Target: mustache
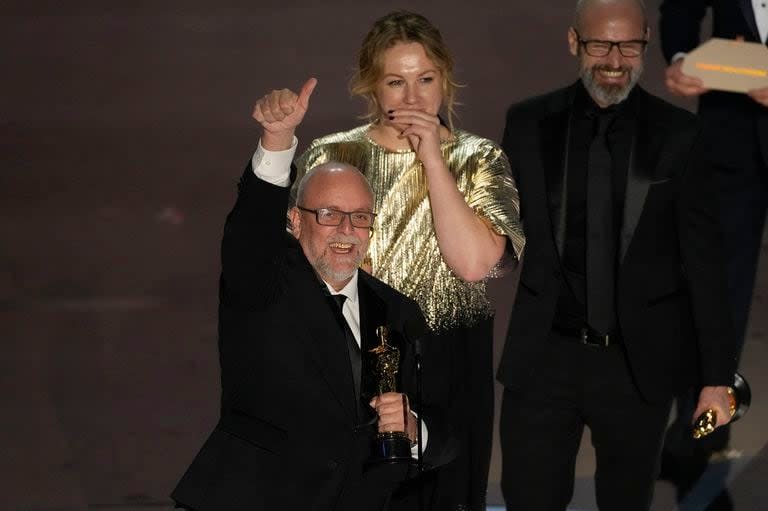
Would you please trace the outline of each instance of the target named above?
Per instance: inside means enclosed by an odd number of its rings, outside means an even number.
[[[615,67],[605,64],[602,65],[596,65],[592,67],[592,71],[605,71],[614,72],[618,71],[625,72],[630,72],[632,67],[626,66],[621,66]]]
[[[351,244],[356,246],[360,244],[360,240],[355,236],[349,235],[336,234],[327,239],[327,244],[334,243],[340,243]]]

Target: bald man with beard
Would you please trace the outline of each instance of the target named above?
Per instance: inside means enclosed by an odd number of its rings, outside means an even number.
[[[410,463],[369,464],[376,433],[404,432],[413,445],[421,434],[426,467],[439,465],[451,457],[447,429],[439,407],[433,405],[427,395],[419,412],[424,422],[419,434],[413,409],[415,386],[414,332],[426,326],[416,303],[358,268],[366,252],[375,215],[372,190],[362,173],[350,165],[331,162],[314,168],[300,183],[297,206],[289,210],[291,233],[285,230],[291,178],[287,171],[274,175],[257,175],[250,162],[240,181],[237,201],[226,222],[222,244],[222,270],[220,282],[219,339],[222,390],[220,419],[171,496],[180,507],[193,511],[296,510],[350,511],[387,509],[391,492],[415,471]],[[378,327],[389,328],[389,343],[399,349],[398,392],[378,393],[369,351],[379,345]],[[274,137],[266,130],[261,142],[269,146]],[[423,347],[425,360],[430,357],[428,344]]]
[[[589,427],[596,456],[596,497],[600,511],[646,511],[650,507],[662,441],[675,391],[695,381],[700,390],[694,417],[710,408],[717,411],[718,427],[729,421],[728,389],[735,370],[734,336],[728,314],[721,242],[710,169],[706,166],[705,147],[696,118],[637,87],[650,34],[644,4],[639,0],[584,0],[577,2],[573,25],[567,31],[569,50],[578,61],[580,79],[568,87],[514,105],[508,110],[503,146],[518,184],[527,248],[498,377],[505,387],[500,426],[502,449],[502,491],[509,510],[564,511],[573,495],[575,462],[584,427]]]

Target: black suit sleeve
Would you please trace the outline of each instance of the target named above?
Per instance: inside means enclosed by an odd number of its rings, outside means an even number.
[[[250,322],[251,312],[261,310],[276,302],[281,290],[281,282],[286,272],[289,247],[286,229],[286,207],[288,199],[289,187],[276,186],[260,179],[255,175],[249,161],[238,184],[238,195],[234,206],[226,219],[221,247],[222,268],[219,291],[219,360],[221,368],[222,405],[224,409],[240,388],[257,388],[243,380],[252,377],[252,368],[258,366],[253,359],[260,352],[243,339],[248,339],[253,326]]]
[[[735,337],[726,300],[727,290],[723,249],[723,241],[720,228],[716,190],[713,173],[706,152],[707,142],[701,135],[693,147],[688,170],[683,178],[681,196],[678,206],[678,225],[681,255],[691,297],[691,303],[699,346],[700,365],[699,372],[701,385],[731,385],[736,367]]]
[[[290,187],[284,187],[273,185],[256,177],[249,162],[239,182],[237,200],[226,220],[221,250],[222,256],[221,299],[227,307],[251,309],[272,302],[287,248],[286,241],[286,212]]]
[[[660,36],[663,54],[668,63],[677,52],[688,52],[700,45],[700,36],[701,24],[711,0],[664,0],[660,7]]]

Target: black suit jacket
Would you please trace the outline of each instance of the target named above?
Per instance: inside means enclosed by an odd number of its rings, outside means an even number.
[[[699,126],[693,115],[670,105],[638,88],[633,94],[637,113],[636,135],[628,172],[624,211],[619,246],[619,265],[616,294],[618,319],[632,371],[639,390],[650,402],[668,398],[683,380],[690,380],[695,366],[704,385],[730,385],[735,367],[731,328],[727,314],[720,239],[710,174],[705,167],[694,164],[701,149],[697,144]],[[565,237],[569,115],[577,84],[511,107],[508,112],[503,143],[520,191],[522,218],[527,241],[521,277],[498,377],[508,387],[524,385],[534,369],[541,345],[548,341],[562,277],[560,260]]]
[[[360,430],[348,352],[344,333],[319,280],[297,241],[285,231],[289,189],[271,185],[255,177],[249,164],[241,180],[238,199],[226,222],[222,246],[222,272],[220,284],[219,335],[222,392],[220,420],[171,496],[179,503],[197,511],[275,509],[380,509],[392,488],[406,476],[403,467],[385,466],[362,472],[375,426]],[[395,332],[403,333],[406,320],[424,321],[416,303],[360,270],[359,287],[363,349],[373,341],[375,327],[386,324]],[[446,434],[436,410],[425,406],[421,413],[430,428],[425,460],[429,465],[441,464]],[[413,396],[414,363],[412,346],[401,338],[400,389]]]
[[[712,8],[713,26],[712,37],[733,39],[741,35],[746,41],[761,42],[752,6],[751,0],[664,0],[661,5],[660,34],[663,52],[668,62],[678,52],[689,52],[700,44],[700,32],[702,20],[708,7]],[[699,114],[713,133],[713,142],[727,145],[729,152],[716,155],[721,160],[725,159],[726,166],[737,168],[744,165],[742,158],[749,162],[753,158],[757,143],[764,162],[768,165],[768,110],[744,94],[716,91],[712,91],[701,96],[699,104]]]

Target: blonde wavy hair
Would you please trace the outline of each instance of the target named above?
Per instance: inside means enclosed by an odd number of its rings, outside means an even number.
[[[453,78],[454,63],[453,58],[443,40],[439,30],[422,15],[403,10],[399,10],[390,13],[377,20],[365,38],[358,53],[358,65],[350,82],[350,91],[352,95],[362,96],[367,101],[368,113],[363,117],[371,121],[376,119],[380,110],[375,94],[376,85],[383,75],[383,53],[398,43],[417,43],[421,44],[430,60],[434,63],[440,72],[442,79],[443,105],[446,111],[448,128],[453,132],[453,120],[455,112],[457,89],[461,86]]]

